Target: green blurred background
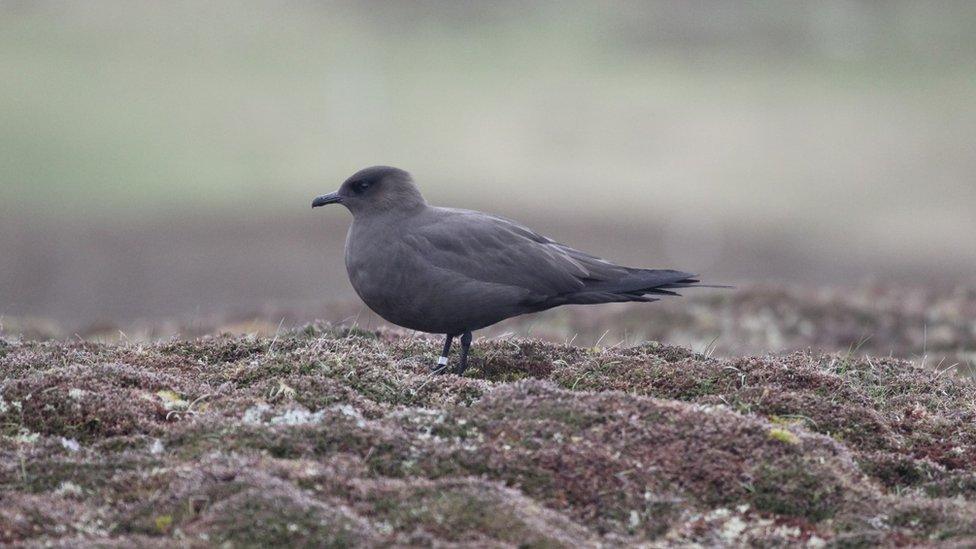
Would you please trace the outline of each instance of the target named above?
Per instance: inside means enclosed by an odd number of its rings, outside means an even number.
[[[950,285],[973,280],[976,244],[976,2],[724,2],[377,2],[51,2],[2,0],[0,4],[0,315],[48,317],[68,323],[261,310],[271,304],[320,317],[330,304],[354,299],[340,258],[348,213],[308,209],[312,196],[333,190],[353,171],[372,164],[392,164],[411,171],[432,203],[489,210],[524,221],[554,238],[616,260],[647,266],[683,268],[719,282],[779,281],[815,285],[849,286],[869,279],[917,285]]]

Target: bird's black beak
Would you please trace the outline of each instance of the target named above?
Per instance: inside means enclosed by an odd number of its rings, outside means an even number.
[[[331,193],[315,198],[312,204],[312,208],[316,208],[336,203],[341,203],[343,198],[337,193]]]

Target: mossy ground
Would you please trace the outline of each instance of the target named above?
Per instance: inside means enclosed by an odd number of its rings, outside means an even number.
[[[976,385],[967,379],[904,360],[810,353],[718,359],[659,344],[613,349],[582,348],[517,338],[478,340],[467,376],[428,376],[440,342],[389,331],[370,332],[311,327],[270,338],[220,336],[147,344],[7,341],[0,356],[0,488],[0,543],[161,545],[433,545],[472,544],[492,546],[705,545],[967,545],[976,543]]]

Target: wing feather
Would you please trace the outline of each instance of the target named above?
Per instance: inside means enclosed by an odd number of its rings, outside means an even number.
[[[527,301],[544,300],[559,295],[571,294],[583,290],[591,283],[608,283],[626,276],[636,270],[619,266],[560,244],[510,220],[477,212],[445,209],[437,221],[417,228],[404,236],[404,240],[428,261],[438,267],[475,280],[518,287],[527,291]]]

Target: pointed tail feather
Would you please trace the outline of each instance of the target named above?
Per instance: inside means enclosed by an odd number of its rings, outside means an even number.
[[[593,304],[623,302],[650,302],[659,301],[659,297],[681,296],[676,290],[688,288],[731,288],[731,286],[701,284],[696,275],[680,271],[666,270],[633,269],[627,276],[616,280],[589,281],[583,289],[576,292],[552,297],[540,303],[536,303],[537,310],[543,310],[563,305],[576,304]]]

